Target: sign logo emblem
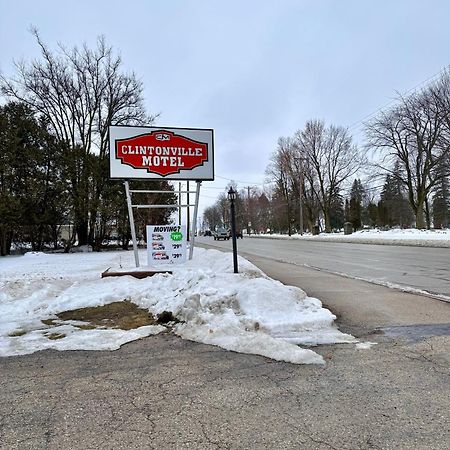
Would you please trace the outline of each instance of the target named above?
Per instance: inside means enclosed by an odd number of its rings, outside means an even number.
[[[208,159],[208,144],[206,143],[193,140],[166,130],[157,130],[150,133],[124,139],[119,139],[115,140],[115,146],[116,158],[120,160],[122,164],[151,173],[153,173],[163,176],[179,173],[182,169],[187,171],[204,164]]]

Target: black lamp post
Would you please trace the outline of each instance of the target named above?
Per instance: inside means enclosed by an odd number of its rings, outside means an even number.
[[[234,191],[233,187],[230,187],[228,194],[228,200],[230,201],[231,215],[231,233],[232,237],[233,257],[234,273],[238,273],[238,269],[237,248],[236,230],[235,209],[235,205],[234,203],[236,199],[236,191]]]

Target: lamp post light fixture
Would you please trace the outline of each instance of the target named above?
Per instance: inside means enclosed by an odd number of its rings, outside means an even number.
[[[238,273],[238,268],[237,247],[236,230],[235,207],[235,202],[237,195],[235,190],[231,186],[228,192],[228,200],[230,201],[231,217],[231,228],[233,255],[233,259],[234,273]]]

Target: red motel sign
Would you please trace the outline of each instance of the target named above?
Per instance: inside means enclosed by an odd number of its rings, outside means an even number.
[[[115,140],[115,157],[124,165],[150,173],[165,176],[180,173],[181,170],[189,170],[201,166],[208,161],[208,143],[197,141],[177,134],[171,131],[163,129],[128,138]]]

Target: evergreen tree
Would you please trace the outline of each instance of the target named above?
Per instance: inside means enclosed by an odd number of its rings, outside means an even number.
[[[372,202],[370,202],[367,207],[368,226],[372,227],[376,226],[378,223],[378,208],[376,204]]]
[[[438,170],[440,174],[440,180],[437,186],[433,200],[432,208],[433,210],[433,218],[434,228],[445,228],[450,226],[450,192],[449,179],[445,175],[445,169],[439,166]]]
[[[400,165],[396,163],[391,174],[386,175],[385,183],[381,195],[381,202],[385,210],[381,212],[380,216],[381,220],[381,225],[392,227],[393,226],[399,226],[403,228],[411,226],[414,219],[414,215],[407,199],[402,181],[402,176],[400,170]]]
[[[378,212],[377,213],[377,225],[381,227],[390,226],[390,219],[388,209],[384,201],[380,200],[378,203],[377,208]]]
[[[345,218],[344,202],[342,196],[338,194],[334,194],[330,210],[330,222],[332,230],[338,230],[342,228],[344,224]]]
[[[345,200],[344,214],[345,222],[349,222],[350,220],[350,204],[348,199],[345,199]]]
[[[51,241],[57,246],[57,229],[66,216],[66,193],[61,178],[61,150],[55,143],[55,139],[48,133],[45,122],[38,122],[29,108],[23,104],[11,102],[0,108],[0,255],[8,254],[13,240],[30,242],[34,250],[42,250],[44,244]]]
[[[364,189],[360,180],[359,179],[355,179],[352,186],[350,194],[349,211],[349,220],[352,224],[355,231],[362,228],[362,224],[362,219],[361,221],[362,213],[362,204],[365,193]]]

